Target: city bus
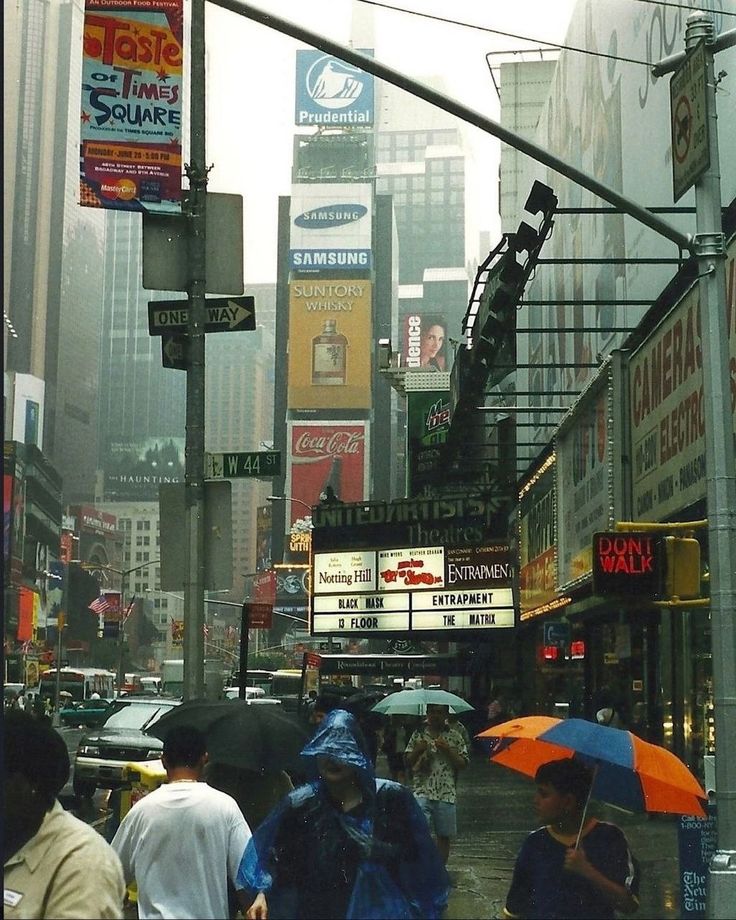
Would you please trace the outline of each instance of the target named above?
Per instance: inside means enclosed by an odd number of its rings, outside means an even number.
[[[247,687],[262,689],[267,696],[271,695],[271,690],[274,671],[269,670],[248,668],[246,683]],[[232,672],[229,681],[229,687],[239,687],[240,672],[236,670]]]
[[[112,700],[115,696],[116,675],[114,671],[88,667],[73,668],[64,666],[60,671],[60,692],[70,692],[72,702],[79,702],[90,699],[93,693],[97,693],[100,698]],[[39,694],[42,699],[55,700],[57,669],[49,669],[41,674],[39,685]]]
[[[161,662],[161,670],[160,693],[182,698],[184,691],[184,659],[167,659]],[[204,660],[204,684],[205,696],[212,699],[220,698],[226,681],[227,669],[223,661],[217,658],[208,659]]]
[[[308,668],[303,675],[302,669],[280,669],[273,672],[270,695],[281,700],[284,708],[291,710],[298,709],[300,700],[307,697],[311,691],[316,695],[318,688],[319,672]]]

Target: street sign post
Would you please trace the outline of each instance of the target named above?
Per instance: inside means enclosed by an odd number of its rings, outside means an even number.
[[[205,267],[205,292],[209,294],[225,294],[238,295],[243,293],[243,199],[241,195],[203,192],[205,233],[204,253]],[[185,216],[176,214],[153,214],[144,210],[142,242],[142,285],[144,289],[187,292],[190,280],[190,255],[188,247],[188,224]],[[191,207],[191,192],[185,191],[182,204],[185,212]]]
[[[214,298],[205,300],[205,316],[204,333],[216,332],[253,331],[255,327],[255,305],[253,296]],[[188,320],[188,300],[179,301],[150,301],[148,305],[150,335],[165,335],[186,332]]]
[[[205,458],[205,479],[256,478],[269,478],[281,475],[281,451],[262,451],[260,452],[226,453],[206,453]]]
[[[188,364],[188,337],[185,335],[167,335],[162,336],[161,342],[162,346],[162,363],[163,367],[183,370],[187,370]]]
[[[673,193],[675,202],[688,190],[710,165],[710,148],[707,112],[705,43],[700,41],[687,56],[680,67],[673,74],[670,85],[672,154],[673,174]]]

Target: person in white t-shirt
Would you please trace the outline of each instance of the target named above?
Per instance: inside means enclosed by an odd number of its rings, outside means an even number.
[[[195,920],[226,920],[229,916],[227,882],[229,878],[235,887],[239,905],[245,910],[251,901],[236,884],[238,868],[252,833],[234,798],[200,781],[207,758],[205,737],[199,730],[188,726],[173,727],[164,740],[162,760],[169,781],[138,801],[125,816],[112,841],[112,846],[120,858],[127,883],[136,880],[138,891],[138,912],[140,920]]]

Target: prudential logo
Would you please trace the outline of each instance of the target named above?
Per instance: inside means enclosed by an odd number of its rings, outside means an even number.
[[[373,123],[373,76],[331,55],[326,55],[318,51],[298,51],[297,56],[297,74],[296,123],[304,125],[315,124],[342,125],[369,125]]]

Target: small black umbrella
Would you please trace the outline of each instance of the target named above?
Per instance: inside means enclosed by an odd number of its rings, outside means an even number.
[[[174,707],[147,729],[146,733],[165,741],[168,731],[175,726],[192,725],[205,733],[210,760],[214,763],[221,763],[259,772],[269,772],[293,769],[298,765],[298,755],[308,739],[308,730],[295,716],[284,712],[277,705],[255,704],[240,700],[225,700],[217,701],[191,700]]]
[[[370,689],[362,689],[345,700],[340,707],[356,714],[369,711],[371,710],[373,706],[388,695],[389,691],[372,688]]]

